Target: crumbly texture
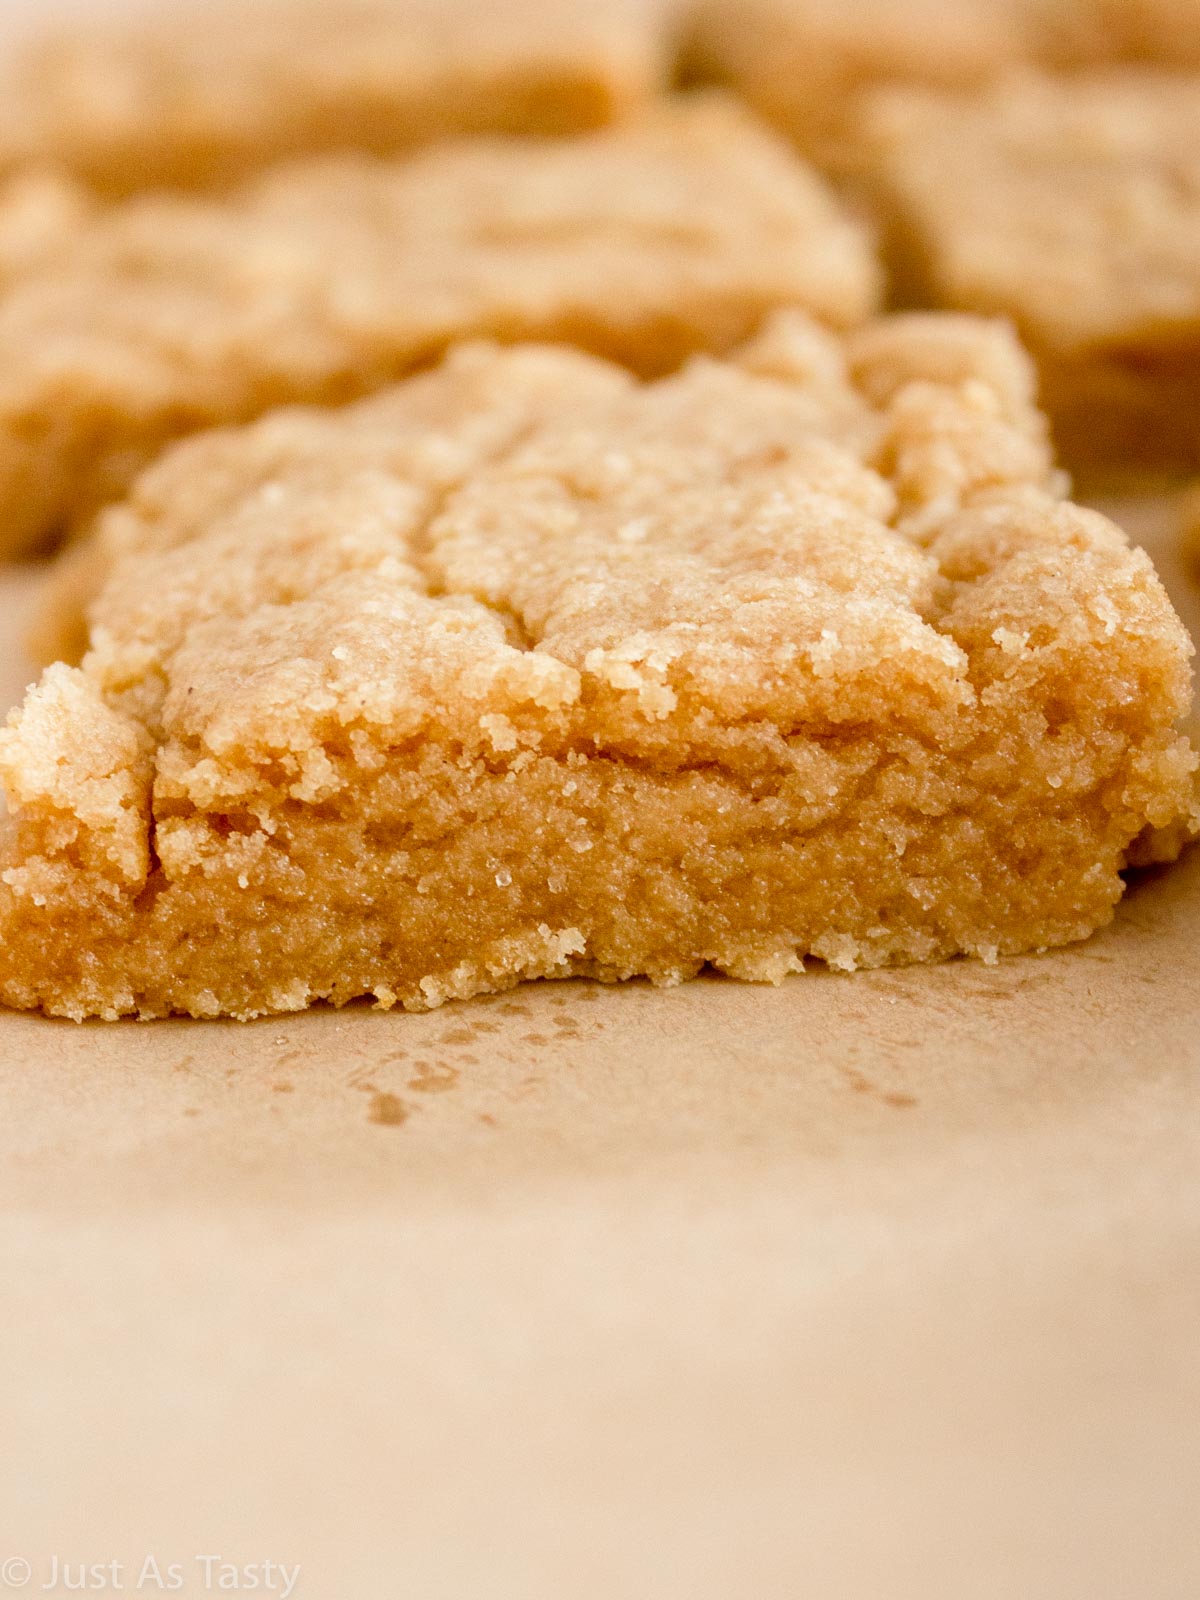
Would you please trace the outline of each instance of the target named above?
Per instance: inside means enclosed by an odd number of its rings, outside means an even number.
[[[1135,60],[1190,67],[1200,63],[1200,0],[853,0],[698,0],[691,8],[683,56],[692,77],[729,83],[821,165],[844,176],[856,176],[864,160],[864,94],[885,85],[904,84],[954,90],[974,89],[1017,67],[1080,68]]]
[[[11,67],[0,103],[0,162],[58,163],[101,192],[116,196],[155,186],[198,187],[221,184],[279,158],[354,148],[389,153],[448,135],[490,132],[556,135],[599,126],[642,102],[661,86],[668,66],[665,33],[658,4],[616,0],[302,0],[182,1],[121,21],[64,25],[34,41]]]
[[[1068,463],[1094,476],[1200,467],[1200,78],[1126,70],[1069,79],[1021,77],[970,98],[911,91],[880,93],[872,110],[876,190],[892,224],[891,255],[906,298],[1013,317],[1041,364],[1042,396]]]
[[[1128,851],[1186,811],[1195,757],[1174,726],[1190,700],[1189,643],[1147,559],[1106,519],[1061,500],[1024,356],[1005,328],[951,315],[887,319],[840,339],[794,314],[775,321],[736,363],[698,358],[679,375],[644,386],[623,370],[566,349],[465,346],[436,371],[340,413],[297,410],[181,445],[97,529],[85,662],[52,667],[0,739],[0,763],[13,813],[0,858],[0,998],[66,1016],[255,1015],[362,996],[417,1009],[538,977],[686,979],[707,964],[742,978],[777,982],[815,956],[838,968],[1026,950],[1082,938],[1112,916]]]
[[[11,267],[7,292],[0,294],[0,552],[13,555],[39,546],[118,495],[167,442],[208,425],[251,419],[281,402],[342,402],[380,389],[467,336],[560,340],[626,363],[642,374],[668,371],[696,349],[726,351],[756,327],[767,309],[794,303],[839,326],[862,319],[877,303],[880,273],[864,229],[845,216],[817,177],[735,103],[703,98],[667,103],[619,129],[563,141],[478,140],[434,147],[399,163],[364,157],[302,163],[277,170],[224,201],[159,196],[132,201],[69,227],[59,218],[34,229],[27,273]]]

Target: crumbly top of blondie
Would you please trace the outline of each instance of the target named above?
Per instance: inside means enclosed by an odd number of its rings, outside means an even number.
[[[1039,345],[1068,350],[1124,340],[1162,344],[1165,361],[1182,325],[1193,327],[1200,314],[1200,79],[1126,68],[1064,79],[1023,73],[970,98],[912,90],[880,91],[871,105],[872,143],[885,197],[899,205],[907,242],[935,289],[957,303],[1015,314]]]
[[[782,314],[734,364],[699,358],[678,376],[645,386],[620,369],[562,348],[464,346],[439,369],[339,413],[297,410],[182,444],[101,519],[90,553],[94,579],[85,676],[124,750],[151,741],[159,800],[251,810],[264,793],[318,801],[348,758],[370,766],[417,737],[462,747],[468,759],[520,760],[523,749],[608,749],[638,760],[748,762],[790,730],[888,724],[920,739],[965,737],[989,694],[1000,732],[1006,703],[1061,672],[1070,697],[1092,692],[1077,681],[1079,653],[1111,640],[1111,689],[1128,679],[1127,652],[1158,653],[1156,695],[1186,695],[1186,640],[1146,559],[1107,521],[1060,501],[1026,359],[1004,326],[950,316],[888,317],[840,340],[806,318]],[[30,759],[9,746],[4,766],[18,785]],[[44,714],[58,716],[53,672],[39,693]],[[35,704],[14,740],[38,739]]]

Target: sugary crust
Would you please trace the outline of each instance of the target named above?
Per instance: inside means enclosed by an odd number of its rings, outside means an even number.
[[[0,540],[9,555],[38,545],[119,494],[164,444],[201,426],[246,420],[288,401],[336,402],[376,390],[467,336],[564,340],[650,373],[669,370],[694,349],[728,350],[778,304],[797,304],[840,326],[861,319],[878,299],[879,273],[865,231],[842,214],[820,181],[752,118],[729,101],[702,98],[665,105],[618,129],[564,141],[481,140],[438,146],[393,164],[365,156],[284,166],[220,202],[160,195],[40,230],[24,275],[14,268],[0,303]]]
[[[278,159],[354,148],[389,153],[440,137],[488,132],[534,134],[579,132],[619,117],[649,98],[666,79],[667,51],[661,8],[615,0],[350,0],[256,0],[250,4],[181,2],[127,21],[63,26],[37,40],[19,57],[0,98],[0,162],[36,161],[61,165],[108,195],[120,195],[155,186],[202,187],[228,181]]]
[[[0,878],[0,996],[67,1015],[252,1014],[372,993],[384,1004],[423,1006],[542,975],[687,977],[707,962],[735,975],[776,981],[812,954],[840,967],[1018,950],[1081,938],[1112,914],[1126,852],[1148,826],[1169,827],[1185,809],[1194,757],[1173,728],[1190,699],[1189,644],[1146,559],[1105,519],[1060,501],[1027,363],[1003,326],[932,315],[875,322],[841,340],[796,314],[773,322],[735,364],[698,359],[679,376],[643,386],[625,371],[565,349],[465,347],[439,369],[341,413],[293,411],[179,446],[100,522],[92,552],[87,659],[52,668],[0,742],[0,763],[15,812]]]
[[[1196,79],[1129,69],[1067,79],[1022,76],[967,99],[915,91],[891,91],[875,96],[870,117],[874,187],[893,225],[892,254],[907,294],[929,302],[1012,316],[1040,361],[1044,399],[1068,460],[1089,470],[1200,466],[1200,432],[1194,422],[1200,391],[1200,87]]]

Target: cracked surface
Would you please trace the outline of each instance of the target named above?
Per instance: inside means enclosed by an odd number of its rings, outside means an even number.
[[[207,425],[247,420],[287,401],[338,402],[380,389],[466,336],[563,340],[650,373],[669,370],[695,349],[725,350],[750,333],[768,308],[794,303],[839,326],[861,319],[876,302],[879,272],[863,231],[842,214],[820,181],[734,103],[700,98],[666,105],[623,127],[571,141],[461,141],[392,163],[361,157],[282,167],[226,200],[147,197],[70,225],[61,190],[44,190],[7,251],[0,218],[0,274],[25,251],[26,272],[10,265],[7,291],[0,295],[0,552],[12,555],[36,546],[120,493],[167,442]]]
[[[1022,65],[1078,68],[1122,61],[1143,61],[1193,67],[1200,61],[1200,0],[955,0],[861,0],[849,6],[838,0],[699,0],[692,8],[685,54],[694,75],[731,84],[824,168],[856,175],[864,159],[864,95],[884,85],[908,84],[943,89],[972,89]]]
[[[906,90],[877,95],[872,111],[876,189],[895,220],[893,250],[907,292],[933,303],[1013,316],[1040,362],[1043,398],[1067,459],[1093,472],[1200,467],[1200,432],[1194,422],[1200,391],[1200,84],[1193,77],[1124,70],[1070,79],[1019,78],[970,100]]]
[[[280,158],[354,148],[387,153],[448,135],[488,132],[558,134],[599,126],[648,98],[665,78],[666,52],[660,20],[652,6],[571,0],[345,0],[257,0],[251,5],[188,1],[125,21],[63,25],[31,44],[10,69],[0,105],[0,164],[54,163],[110,195],[154,187],[199,187],[223,182]]]
[[[970,953],[984,957],[1078,939],[1111,917],[1126,853],[1148,827],[1169,828],[1186,812],[1194,757],[1174,729],[1190,698],[1189,644],[1148,562],[1110,522],[1061,501],[1024,357],[1004,327],[945,315],[886,319],[840,339],[795,313],[774,321],[735,363],[697,359],[678,376],[645,386],[621,369],[565,349],[465,346],[440,369],[340,413],[296,411],[180,445],[101,521],[88,554],[87,657],[51,668],[0,742],[0,763],[13,809],[0,870],[0,997],[69,1016],[258,1014],[362,996],[419,1008],[539,975],[680,980],[708,963],[737,976],[776,982],[811,954],[842,968]]]

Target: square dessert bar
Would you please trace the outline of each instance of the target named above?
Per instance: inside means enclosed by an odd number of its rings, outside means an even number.
[[[871,109],[876,189],[892,227],[892,254],[905,298],[1013,317],[1040,363],[1043,399],[1068,462],[1093,474],[1200,467],[1200,78],[1126,70],[1070,79],[1018,78],[969,99],[911,91],[880,93]]]
[[[105,194],[126,194],[149,187],[207,187],[285,157],[351,148],[387,153],[447,135],[493,132],[555,134],[599,127],[660,90],[669,68],[666,31],[656,5],[612,0],[413,0],[212,0],[183,0],[130,18],[61,25],[34,38],[9,69],[0,102],[0,163],[38,162],[61,165]]]
[[[0,226],[0,554],[34,549],[120,493],[165,443],[204,426],[252,419],[282,402],[342,402],[382,388],[468,336],[561,340],[626,363],[643,374],[668,371],[694,350],[728,350],[778,304],[796,304],[839,326],[859,320],[876,306],[880,275],[868,237],[781,142],[731,101],[700,98],[665,104],[618,128],[565,141],[471,140],[436,146],[394,163],[366,156],[308,161],[274,170],[222,200],[160,194],[95,212],[51,182],[20,186],[18,222]]]
[[[707,965],[743,978],[776,982],[814,956],[839,969],[1036,949],[1082,938],[1111,918],[1129,852],[1188,812],[1194,755],[1175,727],[1190,701],[1189,643],[1148,560],[1106,519],[1061,500],[1024,356],[1003,325],[939,315],[883,319],[841,339],[798,314],[780,316],[733,362],[701,358],[651,385],[588,355],[559,348],[462,346],[438,369],[338,413],[299,409],[183,443],[102,516],[90,549],[86,657],[50,668],[0,740],[11,817],[0,845],[0,999],[70,1017],[257,1015],[364,996],[417,1009],[543,976],[681,981]]]
[[[863,93],[890,83],[948,89],[971,89],[1019,66],[1082,67],[1137,60],[1184,66],[1200,64],[1200,0],[853,0],[695,0],[685,32],[685,63],[693,77],[730,83],[822,166],[853,175],[862,160]]]

